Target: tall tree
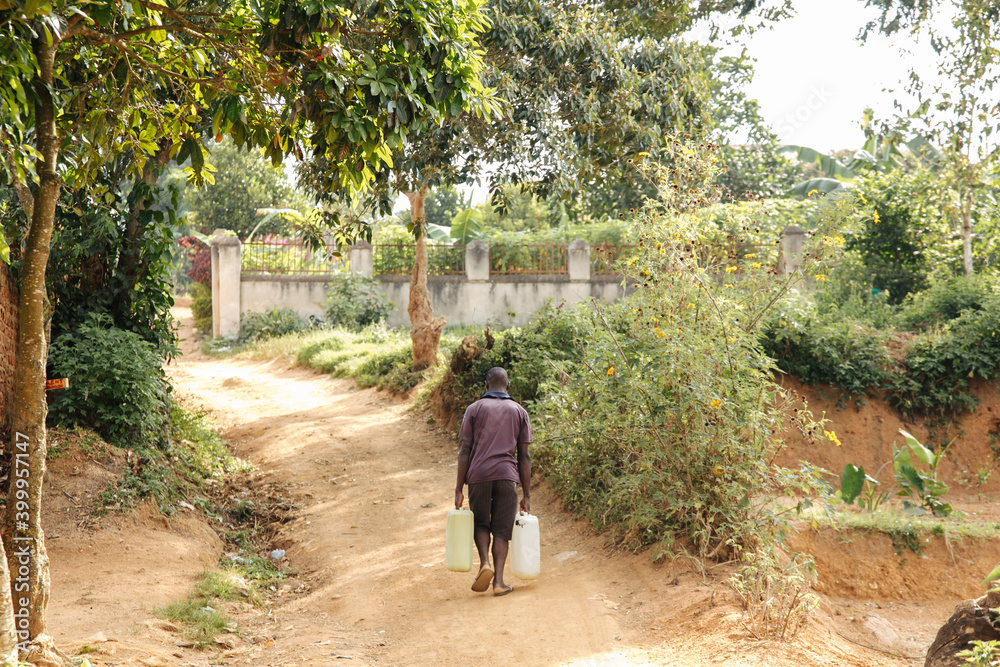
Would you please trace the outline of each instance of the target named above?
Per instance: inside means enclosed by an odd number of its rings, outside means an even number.
[[[27,615],[25,627],[18,626],[22,650],[45,634],[45,609],[49,593],[48,563],[40,520],[46,450],[45,389],[47,300],[45,278],[60,188],[87,187],[109,157],[131,151],[128,175],[135,181],[154,182],[157,172],[168,160],[191,161],[193,179],[200,179],[205,157],[203,134],[230,135],[237,144],[257,146],[276,163],[288,152],[329,156],[344,187],[362,191],[408,133],[468,108],[481,93],[474,35],[483,25],[478,3],[435,0],[399,5],[389,0],[239,0],[223,3],[212,0],[96,0],[0,0],[0,141],[6,180],[16,191],[27,221],[21,252],[19,334],[12,441],[15,456],[3,533],[7,560],[13,567],[27,544],[28,572],[13,585],[14,616]]]
[[[184,197],[190,213],[187,221],[206,234],[217,228],[233,230],[243,241],[260,222],[256,214],[257,209],[278,208],[298,208],[296,204],[305,204],[305,198],[294,190],[282,166],[275,167],[255,149],[245,151],[226,140],[210,146],[211,155],[208,159],[214,168],[212,183],[185,190]],[[262,234],[276,231],[281,225],[281,218],[275,218],[272,227],[259,230]]]
[[[1000,160],[998,95],[1000,91],[1000,7],[990,0],[961,0],[954,9],[950,30],[924,25],[932,46],[939,57],[937,72],[940,82],[928,84],[916,71],[912,71],[909,91],[917,97],[918,109],[911,117],[921,125],[940,148],[943,159],[939,173],[948,181],[953,194],[953,204],[948,211],[963,239],[963,265],[966,276],[973,274],[972,242],[978,205],[987,189],[987,182],[996,179]]]
[[[706,101],[709,85],[704,48],[672,36],[690,25],[692,18],[709,12],[752,9],[755,2],[673,3],[685,11],[672,14],[645,4],[642,15],[596,4],[584,6],[556,0],[496,0],[489,5],[491,25],[481,41],[485,52],[484,82],[503,100],[499,115],[491,119],[467,114],[411,137],[405,148],[377,176],[380,187],[366,205],[387,214],[397,193],[405,193],[411,205],[411,221],[418,245],[411,282],[409,311],[415,368],[435,364],[443,318],[434,318],[426,285],[425,197],[429,187],[477,180],[490,168],[494,204],[503,208],[505,185],[517,184],[545,197],[568,198],[607,182],[639,180],[630,163],[640,153],[656,154],[666,132],[704,133],[710,124]],[[650,34],[647,20],[654,16],[657,32]],[[315,171],[323,172],[324,164],[314,164]],[[355,231],[371,235],[363,226]]]

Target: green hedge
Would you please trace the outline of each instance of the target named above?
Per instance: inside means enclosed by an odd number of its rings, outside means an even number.
[[[854,397],[881,396],[904,413],[948,417],[974,409],[977,403],[969,385],[973,379],[992,381],[1000,378],[1000,297],[995,276],[950,277],[935,281],[927,291],[910,295],[898,310],[874,305],[870,299],[859,305],[848,300],[836,306],[831,299],[818,298],[821,308],[802,298],[783,303],[762,332],[765,349],[776,361],[779,369],[807,384],[832,384]],[[867,314],[883,323],[888,312],[893,314],[884,326],[875,326]]]

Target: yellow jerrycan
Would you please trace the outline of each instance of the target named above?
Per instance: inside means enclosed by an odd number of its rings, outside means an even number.
[[[520,579],[525,580],[535,579],[539,576],[540,568],[540,541],[539,526],[537,517],[521,511],[516,517],[511,542],[511,568],[514,575]]]
[[[448,570],[459,572],[466,572],[472,569],[474,538],[474,521],[473,514],[470,510],[462,509],[453,509],[448,511],[446,529],[446,546],[445,563]]]

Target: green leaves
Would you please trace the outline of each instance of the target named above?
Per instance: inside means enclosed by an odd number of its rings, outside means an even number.
[[[431,240],[442,242],[450,242],[452,239],[451,235],[452,229],[449,227],[431,223],[425,223],[424,228],[427,235]]]
[[[455,215],[452,221],[450,236],[460,245],[466,245],[470,240],[481,238],[483,230],[482,224],[483,220],[483,215],[481,211],[477,209],[464,209]]]
[[[947,485],[937,479],[937,468],[947,451],[947,445],[941,448],[936,454],[916,440],[913,436],[900,428],[900,434],[904,436],[907,446],[894,451],[893,463],[896,479],[899,489],[897,495],[916,500],[918,504],[914,504],[909,500],[904,501],[904,513],[923,515],[926,510],[930,510],[937,516],[948,516],[953,509],[949,505],[941,501],[940,497],[946,494],[949,489]],[[922,463],[930,468],[930,474],[925,474],[917,468],[910,456],[910,452]]]
[[[719,160],[716,147],[678,141],[669,145],[668,167],[651,167],[643,173],[661,187],[658,200],[630,219],[638,243],[622,267],[635,292],[613,306],[590,303],[581,311],[590,314],[593,332],[579,345],[584,358],[567,370],[561,386],[537,409],[547,415],[545,445],[539,452],[550,481],[571,507],[587,516],[598,528],[610,530],[619,543],[633,548],[653,543],[666,554],[683,541],[692,554],[715,556],[736,545],[767,543],[784,520],[766,502],[779,487],[809,487],[808,478],[769,465],[778,443],[771,434],[782,430],[785,417],[797,419],[804,433],[815,434],[818,427],[804,411],[782,413],[783,391],[773,383],[771,362],[761,348],[757,329],[762,316],[774,305],[774,294],[790,286],[755,256],[739,263],[739,280],[724,269],[733,258],[714,259],[715,226],[705,224],[698,211],[713,199]],[[754,244],[754,220],[764,212],[759,208],[734,227],[744,230],[731,243]],[[849,495],[855,500],[865,479],[863,471],[846,471]],[[816,252],[829,252],[817,238]]]
[[[923,445],[907,432],[901,429],[899,432],[904,438],[910,449],[917,458],[917,459],[935,469],[939,461],[938,457],[930,450]]]
[[[394,306],[385,296],[381,289],[379,282],[375,279],[345,272],[334,274],[331,278],[326,307],[327,324],[355,331],[372,324],[377,324],[385,321]]]
[[[810,197],[817,194],[831,194],[840,192],[846,189],[843,181],[829,178],[814,178],[798,183],[790,189],[787,194],[793,196]]]
[[[847,464],[844,468],[841,478],[840,498],[846,504],[850,505],[862,492],[865,482],[868,478],[863,467],[859,467],[852,464]]]
[[[162,369],[163,358],[137,334],[115,328],[108,317],[94,314],[78,324],[71,332],[61,335],[53,342],[49,360],[54,376],[71,378],[69,388],[60,390],[50,402],[50,415],[54,423],[69,426],[84,424],[94,428],[110,441],[122,446],[150,444],[166,424],[166,402],[170,389]]]
[[[291,152],[301,157],[307,151],[327,157],[337,170],[336,184],[354,194],[372,185],[376,175],[393,166],[392,151],[400,147],[408,134],[453,115],[486,107],[489,94],[477,80],[481,62],[475,35],[486,26],[479,2],[454,3],[438,0],[402,5],[364,5],[353,0],[300,0],[282,6],[250,0],[245,7],[207,7],[197,15],[200,32],[192,32],[171,6],[102,0],[78,6],[58,0],[51,5],[30,0],[0,27],[0,128],[6,130],[0,137],[15,156],[18,179],[30,173],[30,156],[13,149],[33,126],[33,81],[37,72],[30,36],[48,28],[33,14],[51,11],[62,23],[77,26],[59,33],[64,45],[56,62],[56,108],[70,111],[60,116],[62,139],[63,182],[73,187],[86,187],[109,156],[127,152],[135,156],[128,175],[138,178],[146,161],[166,146],[178,163],[189,163],[195,183],[210,182],[202,140],[210,120],[212,138],[231,136],[238,146],[259,148],[275,165]],[[336,26],[337,38],[331,42],[328,27]]]

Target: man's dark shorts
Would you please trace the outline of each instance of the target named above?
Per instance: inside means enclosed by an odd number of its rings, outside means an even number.
[[[508,479],[468,484],[470,508],[474,514],[474,521],[476,528],[488,529],[497,538],[510,541],[518,506],[518,496],[515,482]]]

